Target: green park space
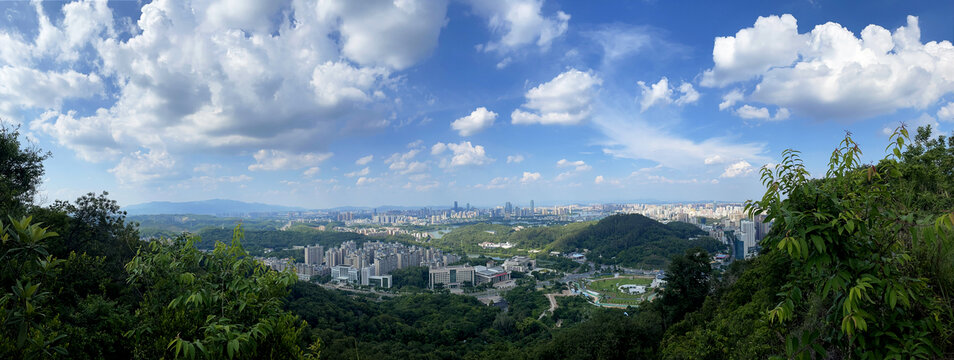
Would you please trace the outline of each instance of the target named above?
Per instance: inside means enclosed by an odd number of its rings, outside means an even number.
[[[648,288],[645,294],[631,294],[619,291],[619,286],[626,285],[638,285],[649,286],[652,282],[652,278],[634,277],[618,277],[602,278],[588,282],[585,288],[599,293],[603,295],[601,302],[605,304],[636,305],[642,301],[654,291]]]

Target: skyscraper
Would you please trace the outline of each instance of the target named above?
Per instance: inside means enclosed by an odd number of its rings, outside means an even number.
[[[530,211],[532,217],[535,213],[535,207],[534,202],[532,199],[530,202]]]
[[[317,265],[322,263],[322,259],[324,251],[323,247],[319,245],[309,246],[304,249],[304,260],[306,265]]]
[[[453,211],[458,211],[459,207],[458,208],[458,203],[459,202],[455,201],[454,200]]]

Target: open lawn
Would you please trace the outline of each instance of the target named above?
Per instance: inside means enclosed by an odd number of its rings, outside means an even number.
[[[649,293],[637,295],[619,292],[618,287],[622,285],[643,285],[647,286],[651,284],[652,278],[628,277],[620,277],[618,278],[604,278],[590,282],[587,286],[588,289],[598,292],[604,295],[603,302],[611,304],[632,305],[636,305],[642,301]]]

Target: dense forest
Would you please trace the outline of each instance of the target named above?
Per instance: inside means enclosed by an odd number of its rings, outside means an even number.
[[[323,289],[319,285],[297,282],[293,273],[272,271],[257,263],[244,248],[245,232],[236,226],[223,241],[200,241],[198,236],[188,234],[145,242],[108,194],[89,194],[72,202],[58,201],[42,207],[33,202],[48,154],[20,142],[17,129],[0,128],[0,353],[0,358],[116,358],[131,359],[183,358],[478,359],[625,359],[629,358],[694,359],[863,359],[954,358],[954,139],[933,135],[924,127],[911,140],[903,127],[893,134],[887,157],[877,163],[861,164],[859,148],[848,135],[834,153],[825,176],[811,178],[795,151],[786,151],[780,164],[760,172],[767,193],[746,206],[750,214],[763,213],[776,222],[763,244],[763,253],[751,260],[734,262],[726,271],[714,272],[706,250],[695,246],[668,258],[667,286],[654,301],[629,309],[597,309],[579,298],[560,298],[560,309],[549,315],[544,294],[560,288],[538,289],[532,278],[519,279],[521,285],[505,294],[509,309],[487,306],[470,297],[431,292],[381,299]],[[572,244],[615,257],[615,247],[641,237],[626,230],[626,224],[613,219],[598,234],[616,240],[605,250],[598,250],[581,231]],[[403,274],[405,284],[420,283],[421,268]],[[660,234],[692,235],[674,227]],[[204,244],[212,244],[212,251],[199,251]]]
[[[724,245],[713,239],[696,226],[681,222],[673,222],[664,224],[639,214],[619,214],[602,219],[596,223],[558,241],[551,247],[565,251],[577,251],[588,250],[587,259],[597,263],[654,269],[664,268],[672,255],[680,254],[693,247],[701,247],[712,253],[724,250]],[[690,241],[690,237],[700,237]]]

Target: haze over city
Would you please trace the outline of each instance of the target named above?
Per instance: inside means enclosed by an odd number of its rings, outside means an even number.
[[[749,2],[679,2],[463,1],[279,2],[0,2],[0,117],[54,156],[47,160],[42,199],[72,199],[89,191],[106,190],[123,206],[156,200],[185,201],[221,198],[309,208],[392,205],[449,205],[453,200],[491,207],[507,202],[551,204],[649,199],[661,201],[719,200],[740,201],[762,195],[757,168],[776,163],[786,147],[802,150],[810,172],[822,174],[833,146],[850,130],[865,150],[863,161],[879,159],[890,131],[903,122],[949,132],[954,118],[954,55],[951,1],[849,4],[829,1]]]

